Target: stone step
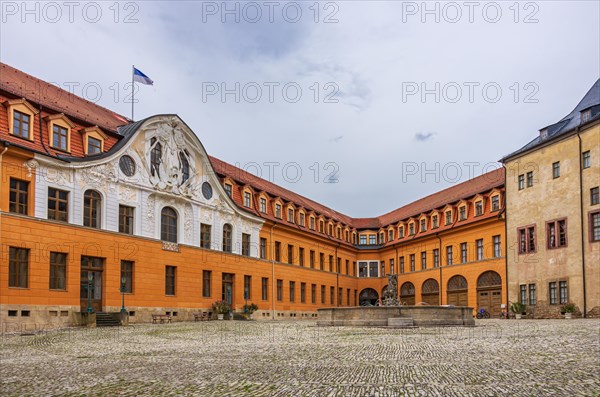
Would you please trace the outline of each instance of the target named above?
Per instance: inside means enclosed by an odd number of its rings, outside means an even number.
[[[414,327],[414,323],[413,318],[405,317],[400,317],[396,318],[388,318],[388,327],[401,328]]]

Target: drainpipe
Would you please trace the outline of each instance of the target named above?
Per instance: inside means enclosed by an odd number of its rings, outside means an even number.
[[[583,177],[582,140],[580,134],[580,127],[578,127],[577,137],[578,137],[579,150],[578,154],[579,158],[579,176],[580,198],[580,220],[581,244],[582,262],[583,304],[583,318],[587,318],[587,307],[586,284],[585,254],[585,244],[584,240],[585,236],[584,231],[584,214],[583,191]]]
[[[40,140],[46,154],[50,155],[50,154],[45,144],[42,127],[42,106],[40,103],[39,108],[39,122],[40,136]]]
[[[442,303],[442,284],[443,286],[442,277],[442,258],[443,260],[442,254],[443,250],[442,249],[442,240],[439,234],[439,232],[436,232],[436,237],[438,238],[439,242],[439,254],[438,258],[439,274],[439,295],[438,301],[440,306]]]
[[[336,276],[336,285],[337,303],[337,307],[340,307],[339,282],[339,274],[341,266],[341,263],[339,267],[338,266],[338,248],[341,244],[338,242],[335,248],[335,256]],[[343,293],[342,296],[343,298]]]
[[[278,224],[273,224],[270,229],[270,244],[272,248],[271,250],[272,278],[272,292],[271,296],[272,296],[271,300],[272,306],[271,313],[272,311],[272,320],[275,320],[275,290],[276,286],[275,273],[275,260],[274,249],[273,234],[273,230],[277,225]]]
[[[507,186],[507,179],[508,171],[505,164],[503,164],[504,170],[504,186],[505,190],[504,197],[503,209],[500,213],[504,212],[504,221],[505,245],[504,249],[505,257],[505,273],[506,305],[506,313],[510,312],[509,311],[509,283],[508,252],[508,213],[506,204],[507,202],[507,195],[508,191]]]
[[[0,171],[2,166],[3,168],[3,160],[2,162],[3,156],[7,151],[10,145],[10,143],[8,142],[3,142],[4,148],[2,152],[0,154]],[[0,184],[0,197],[3,197],[2,188],[3,184],[1,182]]]

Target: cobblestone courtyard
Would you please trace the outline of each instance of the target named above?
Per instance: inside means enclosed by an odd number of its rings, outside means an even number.
[[[3,335],[0,345],[0,396],[82,395],[125,396],[156,395],[247,396],[600,396],[600,320],[544,320],[530,321],[482,320],[473,328],[454,328],[393,330],[372,328],[317,328],[313,322],[216,322],[136,325],[125,328],[77,329],[44,332],[33,335]]]

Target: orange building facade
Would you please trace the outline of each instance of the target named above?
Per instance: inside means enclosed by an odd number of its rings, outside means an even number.
[[[124,304],[131,322],[149,322],[152,314],[170,314],[175,321],[193,320],[193,313],[207,310],[220,298],[230,302],[234,311],[240,312],[246,302],[258,304],[257,319],[315,319],[317,308],[379,304],[389,274],[398,274],[399,299],[405,304],[434,304],[467,305],[499,316],[506,299],[505,223],[504,218],[504,172],[502,168],[436,193],[375,218],[352,218],[209,156],[194,132],[177,115],[159,115],[135,122],[68,93],[2,63],[0,87],[0,161],[2,176],[0,187],[0,320],[5,326],[24,325],[64,326],[77,323],[84,312],[119,312]]]

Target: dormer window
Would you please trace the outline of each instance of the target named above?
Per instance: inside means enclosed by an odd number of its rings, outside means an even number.
[[[394,231],[393,229],[388,231],[388,241],[390,241],[394,240]]]
[[[288,222],[293,223],[294,223],[294,210],[291,208],[289,208],[288,211]]]
[[[463,206],[459,208],[459,218],[462,222],[462,220],[466,220],[466,206]]]
[[[303,227],[305,226],[305,215],[304,213],[300,213],[299,216],[299,225]]]
[[[34,140],[33,129],[34,116],[39,113],[31,104],[24,99],[17,99],[15,100],[5,101],[4,104],[8,109],[9,133],[14,136],[32,141]]]
[[[384,238],[384,234],[385,233],[381,232],[379,234],[379,244],[384,244],[385,242]]]
[[[340,239],[341,239],[341,227],[337,227],[337,238]]]
[[[498,211],[500,208],[499,200],[499,196],[498,195],[491,197],[491,210],[494,211]]]
[[[438,219],[438,215],[434,215],[433,217],[432,215],[432,228],[434,228],[434,229],[439,227]]]
[[[48,129],[51,133],[50,140],[52,148],[66,152],[71,152],[71,132],[75,125],[63,114],[55,114],[45,118],[48,122]],[[87,135],[84,134],[84,150],[87,155]]]
[[[544,129],[540,131],[540,135],[541,139],[546,139],[548,136],[548,130],[546,129]]]
[[[64,151],[68,151],[68,130],[64,127],[57,125],[53,125],[53,142],[52,146],[57,149],[59,149]],[[88,145],[89,148],[89,142]]]
[[[399,238],[404,238],[404,227],[402,226],[401,225],[398,229]]]
[[[362,233],[359,237],[360,241],[359,244],[362,245],[366,245],[367,241],[367,236],[363,234]]]
[[[281,204],[276,204],[275,207],[275,217],[279,219],[281,219],[282,215],[281,213],[282,209]]]
[[[420,230],[421,232],[425,232],[427,230],[426,223],[426,219],[421,219],[420,222]]]
[[[591,118],[591,109],[590,109],[583,111],[581,114],[581,122],[584,123],[590,120]]]
[[[93,155],[102,153],[104,150],[104,143],[107,137],[99,127],[95,126],[83,130],[84,147],[84,151],[86,155]],[[189,168],[188,170],[188,177],[189,175]],[[70,151],[70,147],[68,150]]]
[[[329,224],[328,227],[328,234],[331,236],[333,236],[333,225]]]
[[[324,222],[325,221],[321,220],[319,222],[319,232],[324,233]]]
[[[232,196],[232,185],[227,183],[225,184],[224,185],[224,189],[227,195],[231,198]]]
[[[244,191],[244,206],[250,208],[251,206],[251,193],[246,191],[245,193]]]
[[[479,216],[483,214],[483,202],[481,201],[479,201],[475,203],[475,208],[476,216]]]
[[[260,200],[260,212],[262,213],[266,213],[267,211],[267,202],[265,198],[261,197]]]
[[[452,222],[452,212],[450,211],[446,211],[445,214],[445,223],[446,225],[450,225]]]
[[[415,232],[414,223],[410,223],[409,226],[409,235],[411,235],[411,236],[415,234]]]
[[[345,233],[345,240],[346,242],[350,242],[350,235],[348,230],[346,230]]]
[[[310,224],[309,222],[309,227],[311,230],[315,230],[315,218],[311,216],[309,220]]]
[[[376,238],[377,240],[377,236],[375,234],[371,234],[370,236],[369,234],[369,245],[376,245],[377,243]]]

